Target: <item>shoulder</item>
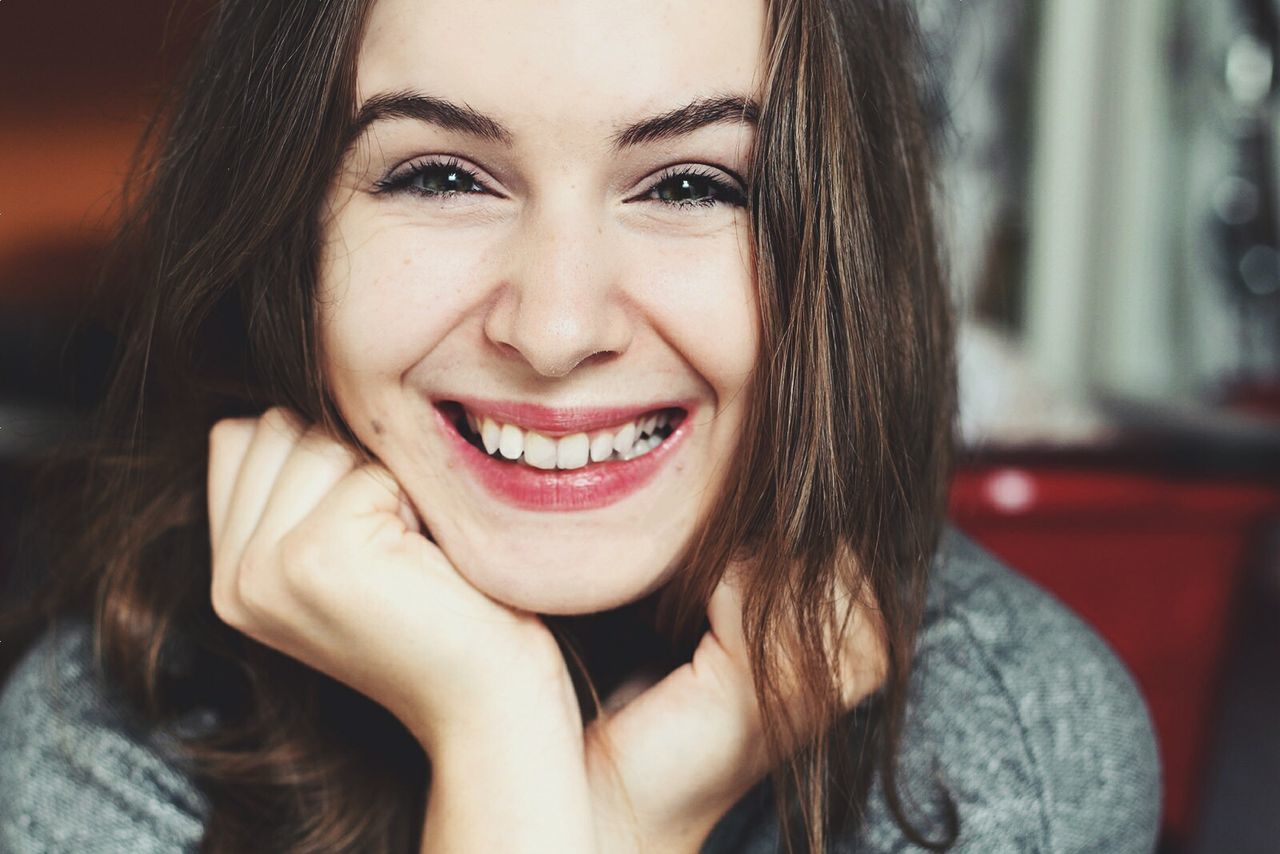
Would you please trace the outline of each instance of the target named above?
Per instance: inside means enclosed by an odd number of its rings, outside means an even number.
[[[927,802],[937,783],[951,795],[961,822],[957,851],[1150,852],[1154,846],[1159,817],[1159,765],[1148,712],[1129,674],[1095,633],[1045,591],[1005,567],[957,531],[948,530],[939,551],[920,639],[902,756],[902,784],[908,797]],[[887,844],[896,829],[882,822],[867,829],[884,837],[883,850],[902,850]]]
[[[196,850],[201,836],[206,802],[175,762],[164,736],[144,730],[104,686],[95,664],[91,632],[85,622],[57,622],[25,652],[0,691],[0,792],[0,850],[8,852],[79,852]]]

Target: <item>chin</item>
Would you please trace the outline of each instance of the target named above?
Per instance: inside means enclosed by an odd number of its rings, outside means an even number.
[[[482,549],[471,544],[440,542],[440,546],[463,577],[477,589],[494,600],[518,610],[549,615],[581,615],[610,610],[641,599],[658,588],[669,576],[671,559],[626,545],[602,551],[597,544],[588,549],[560,548],[556,549],[496,548],[492,542]]]

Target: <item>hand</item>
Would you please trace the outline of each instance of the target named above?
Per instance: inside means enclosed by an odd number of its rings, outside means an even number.
[[[498,718],[540,700],[565,706],[556,712],[580,718],[565,664],[551,633],[535,615],[515,611],[484,596],[459,575],[441,551],[422,534],[417,515],[395,478],[381,465],[360,463],[350,450],[284,410],[272,409],[258,419],[222,420],[211,430],[208,491],[212,558],[212,606],[219,617],[235,629],[349,685],[391,710],[432,753],[435,744],[486,726],[501,727]]]
[[[709,631],[703,636],[690,662],[650,684],[624,684],[605,704],[605,713],[588,727],[586,737],[587,765],[601,850],[625,852],[696,852],[722,816],[770,771],[761,715],[754,690],[742,626],[740,593],[729,572],[711,596],[708,607]],[[842,700],[845,710],[851,709],[884,681],[883,644],[867,612],[856,605],[850,628],[841,640]],[[816,735],[815,722],[805,720],[799,709],[789,709],[800,731]]]

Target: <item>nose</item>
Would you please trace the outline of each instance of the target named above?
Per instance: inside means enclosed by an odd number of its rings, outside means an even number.
[[[602,219],[580,210],[568,211],[563,207],[528,211],[510,238],[504,275],[497,299],[492,302],[484,323],[486,337],[510,356],[524,360],[538,375],[554,378],[566,376],[580,365],[625,352],[632,338],[631,322],[620,292],[620,263]]]

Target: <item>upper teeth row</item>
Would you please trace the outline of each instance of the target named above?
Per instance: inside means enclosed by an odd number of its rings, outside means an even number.
[[[662,441],[653,433],[670,423],[671,413],[655,413],[616,428],[591,433],[580,432],[557,439],[510,424],[499,423],[487,416],[479,417],[467,411],[466,418],[471,430],[479,435],[487,452],[514,461],[521,459],[530,466],[542,469],[578,469],[592,462],[600,462],[608,459],[627,460],[643,455]]]

